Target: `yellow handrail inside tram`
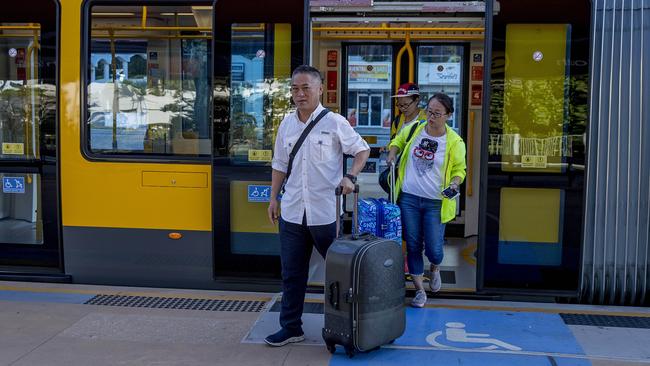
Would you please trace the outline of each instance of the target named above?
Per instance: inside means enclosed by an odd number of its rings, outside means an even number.
[[[143,6],[142,12],[141,27],[144,28],[146,27],[147,15],[147,6]]]
[[[0,30],[40,30],[40,25],[29,25],[9,26],[1,26],[0,24]]]

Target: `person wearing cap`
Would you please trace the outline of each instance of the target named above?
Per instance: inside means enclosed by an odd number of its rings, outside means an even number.
[[[392,97],[396,98],[396,106],[400,113],[395,118],[391,124],[391,129],[390,140],[392,141],[401,129],[412,124],[417,121],[426,121],[426,116],[425,111],[419,108],[420,95],[419,88],[416,83],[404,83],[397,89],[397,94],[392,96]]]

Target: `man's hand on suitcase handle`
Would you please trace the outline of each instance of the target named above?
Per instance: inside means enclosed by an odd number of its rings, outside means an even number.
[[[344,176],[339,185],[341,188],[342,186],[342,193],[345,195],[350,193],[354,191],[355,187],[355,185],[349,178],[345,177]]]
[[[343,191],[343,187],[340,185],[336,187],[335,191],[335,195],[338,196],[344,194]],[[358,184],[354,184],[354,187],[352,191],[349,192],[352,192],[359,193],[359,186]]]

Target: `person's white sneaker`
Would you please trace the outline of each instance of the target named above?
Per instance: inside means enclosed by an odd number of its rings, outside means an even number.
[[[431,271],[431,279],[429,283],[430,288],[433,293],[440,291],[442,285],[439,268],[435,268],[437,269]]]
[[[416,295],[413,299],[411,303],[412,306],[417,308],[421,308],[426,304],[427,300],[427,296],[425,291],[423,290],[417,290]]]

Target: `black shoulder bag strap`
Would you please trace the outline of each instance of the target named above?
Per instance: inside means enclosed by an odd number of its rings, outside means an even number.
[[[408,145],[413,137],[414,134],[418,127],[420,123],[427,123],[425,122],[417,122],[412,125],[409,131],[409,133],[407,137],[406,142],[404,146],[406,149],[406,145]],[[400,165],[399,164],[400,159],[402,155],[403,151],[401,151],[395,162],[396,166]]]
[[[398,128],[399,122],[400,116],[401,118],[402,113],[400,113],[394,117],[392,121],[391,128],[391,133],[390,140],[392,141],[395,137],[399,131]],[[395,131],[393,134],[392,132],[394,126]]]
[[[284,193],[284,187],[291,173],[293,163],[295,156],[303,143],[307,136],[319,121],[326,115],[331,111],[329,109],[325,108],[303,131],[299,138],[296,142],[289,155],[289,160],[287,170],[281,191]]]
[[[412,126],[411,130],[410,130],[406,140],[406,144],[408,144],[413,136],[415,131],[420,123],[414,123],[414,126]]]

